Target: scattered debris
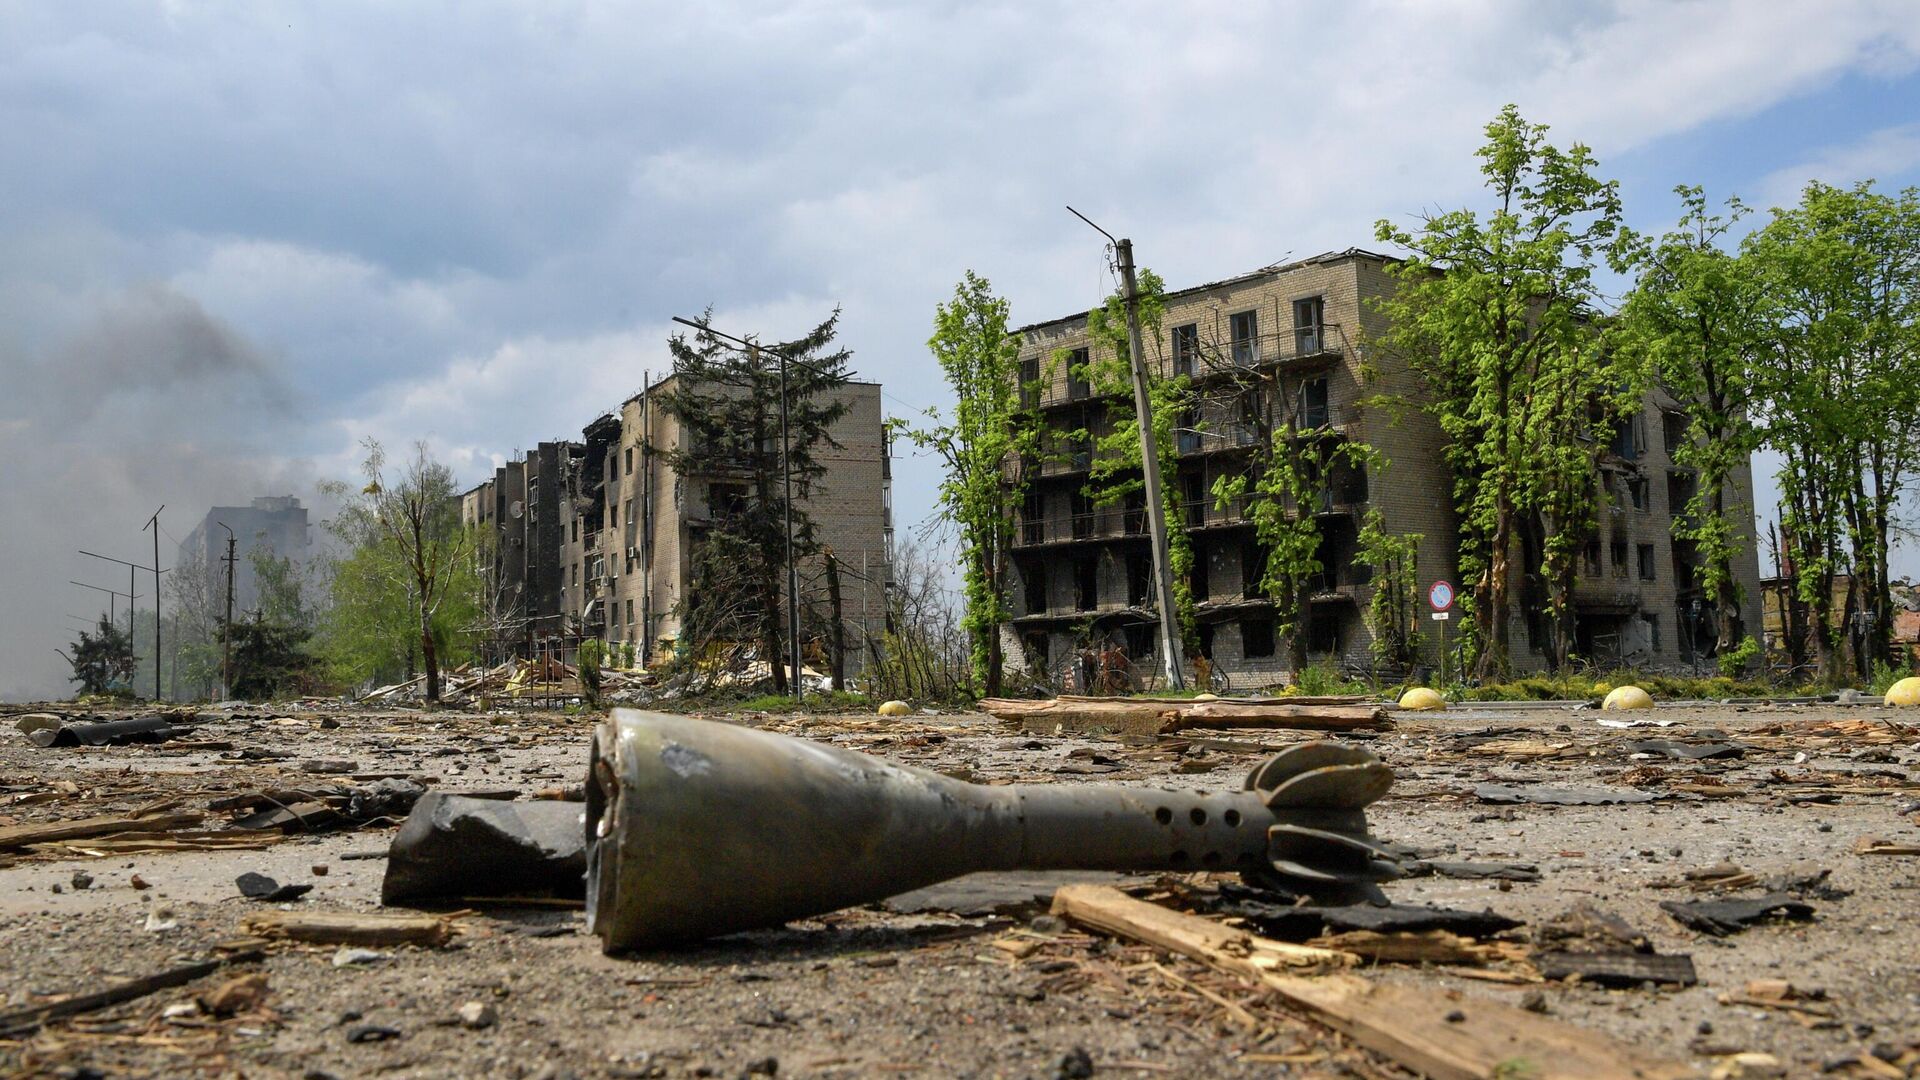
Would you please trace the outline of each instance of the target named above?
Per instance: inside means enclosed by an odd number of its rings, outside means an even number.
[[[1663,757],[1679,760],[1710,760],[1737,759],[1745,756],[1746,748],[1730,742],[1689,743],[1666,740],[1646,740],[1626,743],[1623,748],[1627,754]]]
[[[1543,977],[1552,980],[1574,977],[1602,986],[1631,987],[1647,983],[1662,983],[1687,986],[1697,983],[1697,975],[1689,954],[1657,954],[1648,938],[1614,915],[1583,904],[1536,927],[1533,962]]]
[[[1443,1080],[1512,1075],[1514,1061],[1529,1062],[1536,1071],[1524,1074],[1543,1078],[1677,1078],[1692,1075],[1686,1063],[1654,1059],[1625,1044],[1512,1006],[1476,999],[1463,1008],[1457,995],[1365,980],[1348,974],[1326,974],[1314,977],[1281,974],[1261,959],[1283,943],[1266,941],[1207,920],[1134,899],[1105,886],[1068,886],[1056,893],[1054,911],[1074,922],[1192,957],[1219,969],[1254,980],[1314,1018],[1412,1070]]]
[[[168,716],[154,716],[87,722],[62,722],[54,725],[38,724],[26,733],[30,741],[39,747],[118,746],[138,743],[143,744],[163,743],[184,734]]]
[[[1473,787],[1473,793],[1480,801],[1495,804],[1529,803],[1553,805],[1600,805],[1653,802],[1661,796],[1650,793],[1624,789],[1578,788],[1541,784],[1518,786],[1484,783]]]
[[[271,877],[255,872],[248,872],[240,875],[236,880],[236,885],[245,898],[261,902],[285,902],[295,900],[303,896],[315,887],[310,884],[292,884],[282,885]]]
[[[184,965],[151,975],[117,984],[95,992],[75,995],[57,1001],[0,1012],[0,1036],[14,1036],[31,1031],[52,1020],[74,1016],[145,997],[161,990],[184,985],[233,964],[258,962],[264,957],[260,951],[248,951],[213,960]]]
[[[1439,931],[1479,940],[1519,927],[1522,922],[1487,910],[1476,912],[1419,905],[1362,903],[1334,906],[1295,903],[1287,894],[1222,883],[1216,899],[1204,905],[1212,912],[1244,918],[1264,933],[1288,941],[1302,941],[1328,934],[1352,931],[1380,933],[1418,933]]]
[[[585,896],[586,842],[580,804],[553,801],[509,802],[433,793],[420,798],[391,844],[381,898],[388,905],[452,898],[550,896],[578,899]]]
[[[331,962],[333,967],[340,968],[355,966],[363,966],[383,962],[390,958],[390,954],[370,949],[343,946],[335,952]]]
[[[457,1016],[461,1026],[470,1030],[481,1030],[492,1027],[498,1022],[498,1012],[492,1004],[477,1001],[466,1001],[457,1009]]]
[[[1806,921],[1813,917],[1815,910],[1813,906],[1784,893],[1770,893],[1755,899],[1725,899],[1683,902],[1662,901],[1661,908],[1683,925],[1693,930],[1715,936],[1726,936],[1766,921]]]
[[[1900,843],[1872,837],[1865,837],[1857,842],[1854,849],[1855,854],[1864,855],[1905,856],[1920,855],[1920,845]]]
[[[264,973],[254,972],[228,980],[198,999],[199,1008],[216,1017],[226,1017],[256,1009],[263,1004],[269,993],[268,979]]]
[[[197,812],[163,812],[160,807],[145,814],[123,815],[108,815],[40,824],[0,826],[0,851],[70,840],[102,837],[133,833],[158,833],[199,823],[205,815]],[[175,803],[163,808],[169,811]]]

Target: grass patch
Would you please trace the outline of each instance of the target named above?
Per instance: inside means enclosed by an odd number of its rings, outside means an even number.
[[[1595,675],[1531,675],[1502,683],[1476,687],[1454,687],[1447,693],[1451,699],[1463,701],[1597,700],[1619,686],[1638,685],[1657,700],[1719,700],[1729,698],[1812,695],[1821,692],[1813,686],[1781,686],[1757,679],[1736,680],[1720,676],[1698,678],[1623,670]]]
[[[790,694],[764,694],[728,703],[713,703],[719,710],[729,712],[820,713],[869,712],[876,706],[866,695],[842,691],[823,692],[809,692],[802,702],[796,702]]]

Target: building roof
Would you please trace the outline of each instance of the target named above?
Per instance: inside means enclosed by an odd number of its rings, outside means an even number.
[[[1340,262],[1356,259],[1369,259],[1380,262],[1399,262],[1398,258],[1355,247],[1342,250],[1326,252],[1303,259],[1275,263],[1241,274],[1167,292],[1164,298],[1168,300],[1239,284],[1288,272],[1308,266]],[[1015,334],[1085,318],[1087,312],[1083,311],[1057,318],[1027,324],[1014,329]]]

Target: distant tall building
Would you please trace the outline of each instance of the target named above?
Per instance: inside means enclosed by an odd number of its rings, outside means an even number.
[[[203,574],[218,587],[213,594],[224,600],[225,568],[220,560],[225,556],[229,528],[235,539],[234,611],[237,616],[258,606],[259,595],[250,554],[261,547],[303,566],[310,552],[308,512],[294,496],[253,498],[250,507],[214,507],[180,545],[175,565],[180,573]]]

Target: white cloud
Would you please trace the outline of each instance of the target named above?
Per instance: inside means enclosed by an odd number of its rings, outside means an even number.
[[[1772,171],[1759,181],[1753,202],[1763,208],[1792,206],[1797,203],[1807,183],[1816,179],[1835,186],[1846,186],[1857,181],[1909,173],[1920,167],[1920,122],[1883,128],[1847,144],[1821,148],[1805,160]]]

